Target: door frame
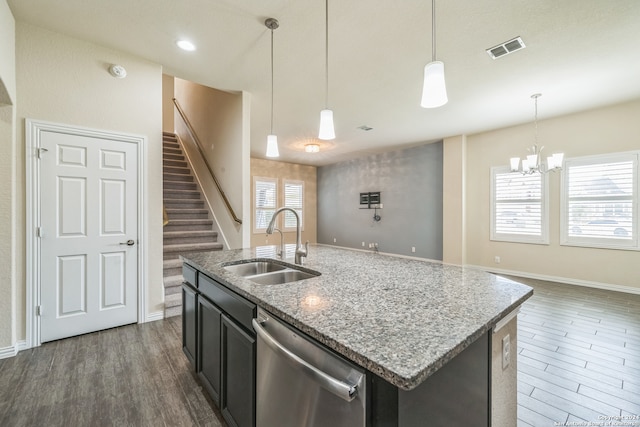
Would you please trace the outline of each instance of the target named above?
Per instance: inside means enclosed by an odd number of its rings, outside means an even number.
[[[40,171],[38,163],[42,132],[54,132],[78,136],[91,137],[135,144],[137,148],[138,163],[137,186],[138,196],[137,207],[138,245],[136,245],[138,262],[137,287],[138,300],[137,309],[137,323],[145,323],[148,266],[145,249],[148,243],[148,236],[145,219],[146,215],[145,207],[146,169],[147,137],[140,135],[121,133],[30,119],[26,118],[25,123],[26,149],[25,153],[26,173],[26,303],[25,311],[26,329],[26,348],[37,347],[41,345],[41,318],[38,314],[36,309],[41,303],[40,251],[41,247],[37,229],[40,225],[41,208],[40,203]]]

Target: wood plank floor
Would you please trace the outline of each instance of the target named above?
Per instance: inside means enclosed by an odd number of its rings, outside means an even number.
[[[219,427],[226,426],[217,410],[195,378],[181,349],[181,318],[177,316],[161,321],[138,325],[131,325],[44,344],[38,348],[20,352],[16,357],[0,360],[0,426],[206,426]]]
[[[518,321],[518,427],[541,427],[563,425],[619,425],[640,427],[640,296],[535,280],[512,278],[534,287],[534,296],[523,305]]]
[[[219,413],[195,378],[181,349],[181,320],[179,316],[160,321],[118,328],[45,344],[38,348],[21,352],[17,357],[0,360],[0,426],[226,426]],[[562,425],[604,425],[602,417],[620,417],[620,425],[640,427],[640,296],[525,279],[516,279],[534,287],[535,295],[523,305],[518,324],[518,427],[546,427]]]

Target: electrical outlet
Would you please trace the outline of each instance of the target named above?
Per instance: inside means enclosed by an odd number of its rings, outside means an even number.
[[[509,366],[510,362],[511,355],[510,348],[510,335],[508,334],[502,338],[502,368],[503,370],[507,368]]]
[[[333,241],[335,244],[337,241],[337,240],[334,236]]]
[[[501,257],[500,256],[496,256],[494,257],[494,261],[496,264],[500,264],[501,260]]]
[[[411,247],[411,252],[414,253],[416,252],[416,248],[415,247]]]
[[[365,243],[364,240],[362,243],[362,247],[365,247]]]

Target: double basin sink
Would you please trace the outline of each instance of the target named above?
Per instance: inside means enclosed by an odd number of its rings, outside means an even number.
[[[249,260],[224,266],[224,269],[232,273],[259,284],[271,285],[288,283],[315,277],[320,275],[321,273],[306,269],[303,270],[293,266],[284,264],[269,260]]]

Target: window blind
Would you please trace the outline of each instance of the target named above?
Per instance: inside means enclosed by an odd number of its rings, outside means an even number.
[[[304,222],[303,217],[304,184],[300,181],[284,181],[284,206],[294,209],[300,217],[301,227]],[[284,229],[296,229],[296,220],[294,215],[290,211],[285,211],[284,222]]]
[[[544,231],[543,180],[542,175],[538,173],[523,176],[520,172],[504,172],[494,169],[493,178],[493,209],[492,236],[493,240],[527,241],[543,239]]]
[[[567,231],[568,237],[592,238],[608,240],[631,241],[637,232],[634,228],[634,201],[637,197],[637,191],[635,187],[637,164],[632,156],[628,160],[607,162],[597,160],[589,162],[569,162],[566,166],[566,193],[567,201],[566,205]]]
[[[255,222],[254,226],[255,230],[262,230],[266,229],[276,209],[277,197],[277,183],[275,180],[259,179],[255,179],[254,183],[255,199]]]

